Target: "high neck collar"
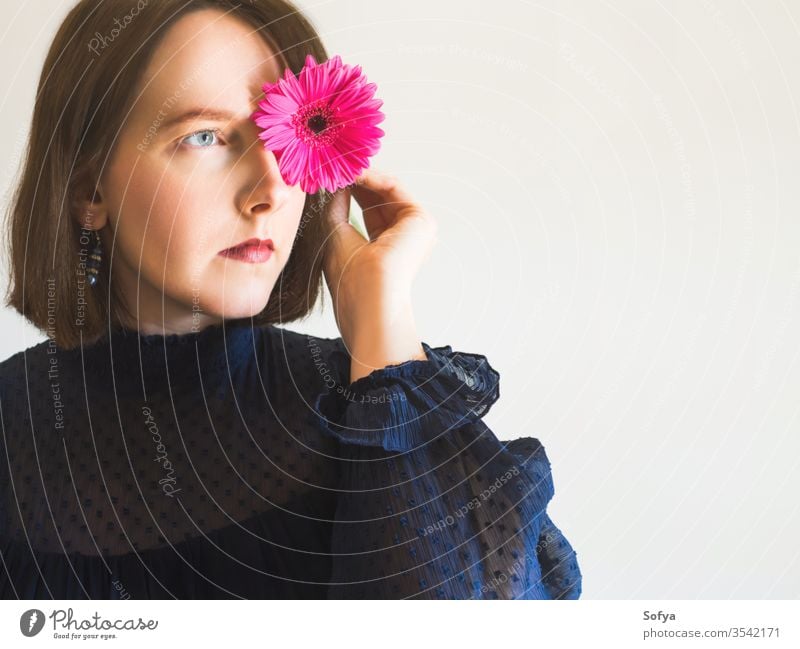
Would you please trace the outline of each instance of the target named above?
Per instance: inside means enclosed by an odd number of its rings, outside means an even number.
[[[124,327],[111,330],[93,343],[74,350],[79,361],[82,357],[87,380],[105,388],[120,393],[134,392],[145,395],[166,390],[175,390],[187,382],[194,386],[199,378],[205,385],[225,376],[243,361],[256,353],[256,338],[262,331],[249,320],[241,321],[226,321],[195,332],[164,334],[143,334],[137,330]]]

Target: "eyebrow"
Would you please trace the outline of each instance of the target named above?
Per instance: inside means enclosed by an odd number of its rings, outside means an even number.
[[[232,121],[237,119],[238,115],[230,111],[214,108],[191,108],[169,119],[162,123],[162,129],[167,130],[184,123],[200,119],[205,119],[211,121]]]

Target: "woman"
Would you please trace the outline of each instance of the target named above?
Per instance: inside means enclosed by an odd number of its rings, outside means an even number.
[[[34,111],[29,152],[10,213],[11,281],[8,303],[48,335],[47,341],[7,358],[0,368],[3,459],[0,463],[0,594],[6,598],[578,598],[582,583],[575,552],[545,511],[554,491],[547,454],[534,437],[501,443],[481,419],[499,397],[498,376],[482,356],[429,346],[417,337],[410,300],[412,279],[436,240],[433,220],[392,177],[368,170],[352,188],[369,229],[369,243],[348,223],[349,191],[308,195],[283,181],[273,154],[261,146],[251,115],[263,83],[277,80],[286,66],[298,73],[307,54],[327,60],[318,36],[302,14],[283,0],[140,3],[120,18],[120,4],[81,2],[66,16],[45,61]],[[276,326],[308,315],[321,292],[323,274],[332,295],[340,338],[314,338]]]

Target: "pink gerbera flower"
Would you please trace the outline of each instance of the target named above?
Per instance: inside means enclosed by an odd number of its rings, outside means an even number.
[[[250,117],[261,129],[259,136],[276,157],[284,181],[291,185],[299,183],[305,193],[315,193],[321,188],[331,192],[348,185],[368,166],[368,159],[379,151],[379,138],[385,134],[377,125],[385,118],[379,109],[383,102],[373,96],[377,85],[366,81],[360,66],[343,65],[338,55],[319,65],[309,53],[298,79],[288,67],[281,80],[263,85],[265,97]]]

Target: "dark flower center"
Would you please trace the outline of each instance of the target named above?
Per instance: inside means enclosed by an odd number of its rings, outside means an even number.
[[[308,128],[316,134],[321,133],[327,126],[327,121],[323,115],[318,114],[311,117],[307,122]]]
[[[332,108],[328,99],[319,99],[302,106],[291,116],[291,123],[297,136],[306,146],[315,147],[326,147],[335,143],[345,126],[339,117],[339,108]]]

